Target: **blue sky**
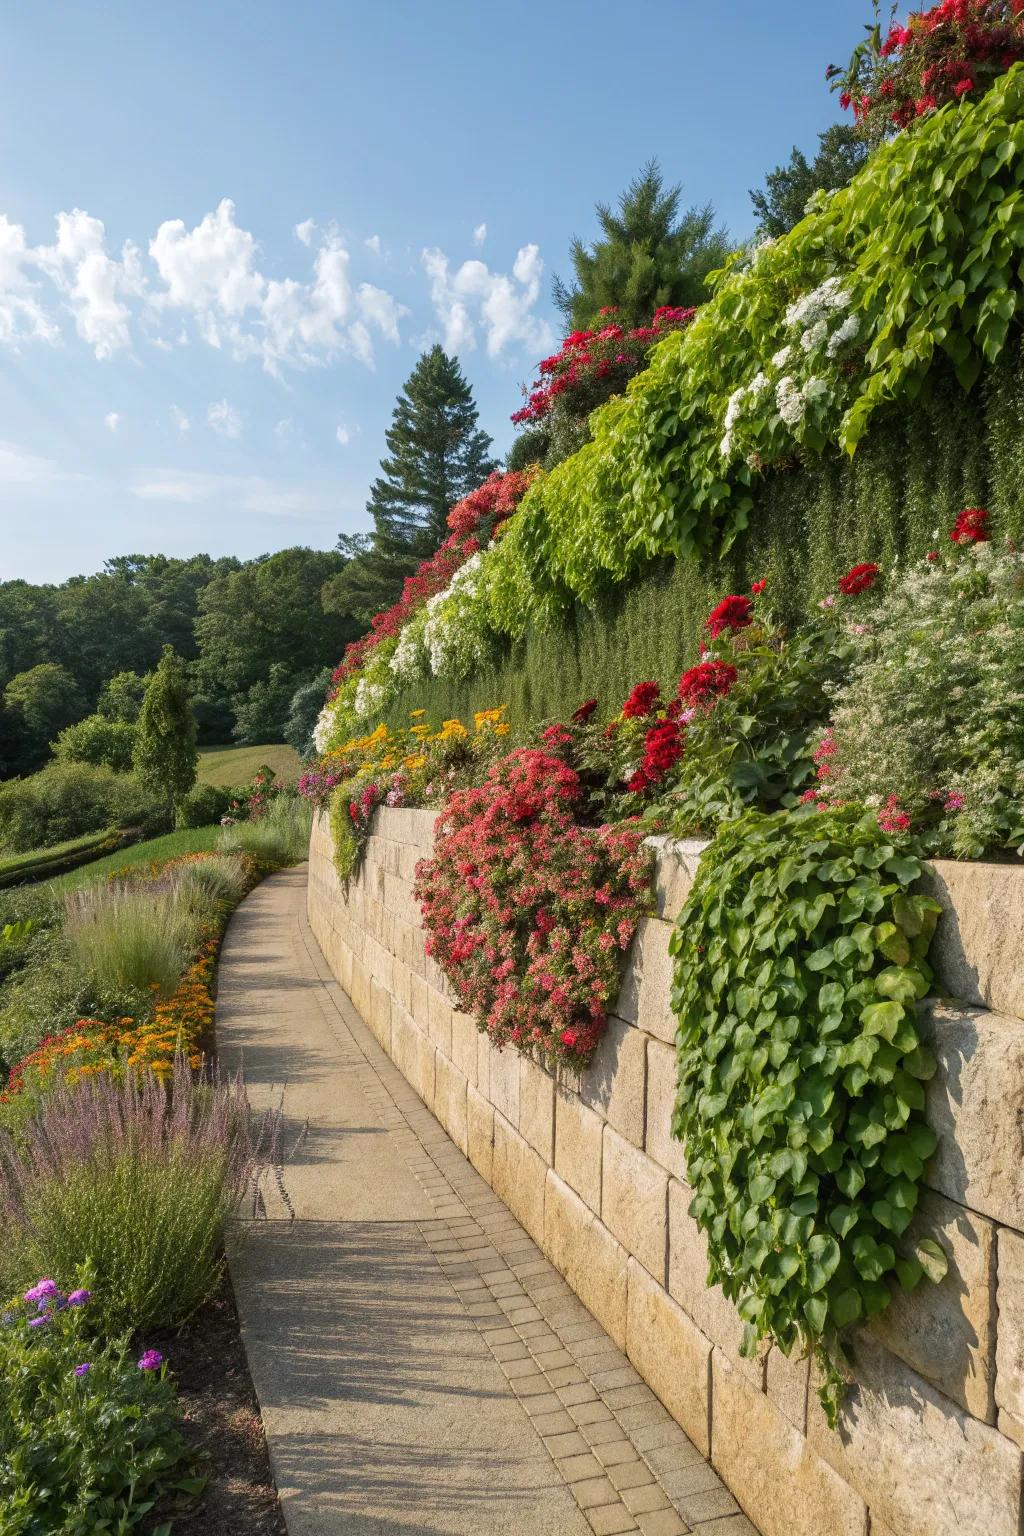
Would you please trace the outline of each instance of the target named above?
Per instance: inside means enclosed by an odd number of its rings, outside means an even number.
[[[218,0],[88,0],[4,0],[0,71],[3,113],[0,189],[0,579],[61,580],[122,552],[256,554],[300,542],[330,548],[340,530],[358,530],[396,394],[424,344],[439,339],[458,352],[498,450],[507,448],[520,387],[555,331],[550,275],[565,271],[569,237],[594,234],[593,202],[613,199],[652,154],[690,202],[711,200],[737,240],[751,232],[749,190],[797,144],[808,149],[837,112],[822,75],[830,59],[845,60],[868,14],[867,0],[735,0],[729,5],[688,0],[364,0]]]

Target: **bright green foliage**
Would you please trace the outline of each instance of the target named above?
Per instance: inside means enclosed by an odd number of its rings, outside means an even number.
[[[83,701],[80,689],[73,675],[62,665],[46,661],[12,677],[3,692],[4,734],[9,733],[21,755],[18,767],[31,769],[46,759],[47,743],[82,712]]]
[[[307,857],[311,830],[312,814],[308,803],[293,794],[282,793],[274,798],[265,814],[254,820],[243,821],[220,829],[217,846],[220,852],[249,852],[263,863],[276,867],[281,867],[296,863]]]
[[[45,1326],[29,1328],[28,1317],[37,1315],[36,1306],[15,1298],[7,1308],[11,1318],[0,1330],[0,1527],[7,1536],[86,1536],[129,1531],[142,1521],[161,1492],[173,1489],[196,1493],[203,1481],[184,1477],[181,1464],[189,1454],[179,1430],[180,1413],[167,1369],[141,1371],[125,1336],[96,1340],[88,1303],[53,1310]],[[76,1282],[86,1290],[95,1283],[89,1270],[82,1270]],[[84,1364],[90,1368],[78,1376],[75,1369]]]
[[[54,759],[59,762],[84,762],[105,765],[116,772],[131,771],[135,728],[133,723],[96,713],[64,728],[52,744]]]
[[[169,804],[184,796],[195,782],[198,757],[196,746],[196,726],[183,666],[171,647],[165,645],[161,660],[147,689],[139,717],[133,751],[135,773],[145,787],[164,794]]]
[[[942,358],[950,359],[963,388],[976,383],[984,363],[995,363],[1007,341],[1022,293],[1017,269],[1024,247],[1024,70],[1018,67],[1002,78],[975,108],[941,111],[877,151],[849,185],[827,198],[789,234],[749,258],[736,256],[691,326],[655,347],[649,368],[591,419],[593,440],[533,486],[486,566],[487,624],[514,636],[564,608],[573,596],[592,601],[604,582],[622,580],[658,553],[726,552],[756,512],[754,489],[767,468],[814,460],[830,443],[851,453],[883,412],[915,399]],[[827,305],[822,286],[832,283],[827,299],[857,324],[832,351],[837,331],[801,325]],[[730,404],[739,416],[727,427]]]
[[[553,295],[570,331],[591,327],[604,307],[617,309],[616,321],[627,327],[647,325],[656,309],[664,305],[687,306],[699,303],[706,295],[704,279],[724,258],[728,249],[725,231],[716,227],[711,206],[689,208],[680,215],[681,186],[666,189],[657,163],[651,160],[619,199],[617,211],[598,203],[596,211],[602,235],[589,249],[576,237],[569,250],[576,280],[570,288],[556,279]]]
[[[777,167],[766,175],[764,189],[750,192],[760,234],[772,239],[789,232],[804,216],[808,200],[816,191],[832,191],[846,185],[863,165],[867,155],[867,145],[853,128],[844,124],[834,124],[819,136],[819,148],[812,162],[795,146],[788,164]]]
[[[912,1221],[924,1168],[937,1139],[924,1120],[924,1086],[936,1066],[922,1040],[915,1005],[927,992],[931,973],[924,959],[940,908],[912,889],[922,870],[918,859],[886,842],[875,821],[854,811],[751,813],[723,829],[704,858],[673,935],[679,1090],[672,1132],[683,1142],[694,1199],[690,1209],[709,1241],[709,1283],[720,1283],[746,1323],[745,1349],[768,1336],[787,1354],[797,1345],[813,1349],[828,1377],[822,1400],[834,1422],[841,1380],[832,1361],[839,1330],[888,1306],[892,1278],[909,1290],[924,1274],[940,1279],[945,1255],[931,1239],[901,1241]]]
[[[0,846],[15,852],[42,849],[101,829],[141,827],[151,834],[167,823],[167,801],[144,788],[135,776],[117,774],[105,766],[82,763],[52,763],[34,775],[0,784]]]
[[[143,675],[131,670],[124,670],[113,675],[105,684],[99,696],[96,707],[99,715],[111,721],[134,724],[138,717],[150,678],[150,674]]]
[[[328,810],[332,841],[334,866],[340,878],[347,882],[357,870],[369,831],[368,825],[363,821],[353,822],[349,808],[351,802],[359,797],[365,787],[364,780],[354,778],[340,782],[331,793]]]

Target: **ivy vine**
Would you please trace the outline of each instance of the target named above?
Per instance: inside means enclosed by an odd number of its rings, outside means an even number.
[[[819,1396],[834,1426],[843,1385],[840,1331],[888,1306],[893,1279],[909,1291],[926,1275],[936,1282],[945,1272],[945,1254],[935,1241],[903,1239],[917,1206],[920,1180],[937,1140],[924,1118],[925,1085],[937,1063],[921,1040],[916,1007],[932,977],[925,957],[940,908],[912,889],[921,872],[920,859],[887,841],[874,818],[852,809],[747,814],[722,829],[705,856],[672,938],[679,1083],[672,1131],[683,1143],[694,1200],[690,1212],[709,1239],[709,1283],[719,1283],[746,1323],[743,1349],[749,1354],[767,1337],[788,1355],[796,1346],[813,1353],[824,1374]]]

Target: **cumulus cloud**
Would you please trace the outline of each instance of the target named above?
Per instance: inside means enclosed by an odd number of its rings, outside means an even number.
[[[190,420],[186,413],[175,404],[171,404],[169,413],[172,423],[177,429],[179,433],[184,434],[188,433],[191,425]]]
[[[243,424],[241,415],[226,399],[216,402],[211,402],[207,410],[207,424],[216,434],[232,439],[238,439],[242,436]]]
[[[487,234],[487,226],[486,222],[482,222],[474,228],[473,235],[473,243],[478,247],[482,246],[486,240]]]
[[[432,302],[443,328],[445,349],[456,352],[475,349],[479,330],[484,333],[488,355],[496,358],[514,343],[536,352],[550,346],[553,339],[550,326],[533,312],[540,297],[543,262],[536,244],[527,244],[517,252],[511,275],[493,272],[480,259],[468,259],[452,274],[447,256],[439,249],[425,249],[421,254],[422,264],[430,280]]]
[[[39,284],[30,274],[35,260],[27,245],[23,228],[0,214],[0,344],[15,345],[22,340],[42,340],[53,344],[59,340],[59,329],[44,310],[39,300]]]
[[[316,230],[316,222],[311,217],[294,226],[294,233],[301,243],[307,247],[311,246],[314,234]]]
[[[116,432],[120,423],[121,418],[118,412],[112,411],[105,415],[104,420],[106,426],[112,432]]]
[[[73,316],[79,337],[92,347],[97,359],[105,359],[131,345],[130,310],[124,299],[141,297],[145,290],[138,248],[131,242],[125,243],[119,260],[107,253],[105,230],[102,221],[77,208],[57,215],[57,240],[52,246],[38,247],[33,258],[61,292]]]

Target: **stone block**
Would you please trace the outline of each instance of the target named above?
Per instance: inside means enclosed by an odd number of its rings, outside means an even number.
[[[656,918],[645,918],[640,921],[630,952],[619,996],[614,1008],[615,1015],[638,1026],[647,1033],[669,1043],[674,1041],[677,1022],[670,1005],[673,963],[667,949],[673,925]]]
[[[435,1088],[433,1112],[464,1156],[467,1152],[468,1144],[467,1109],[467,1082],[464,1076],[441,1052],[437,1052],[435,1059]]]
[[[938,1059],[939,1068],[927,1088],[927,1119],[939,1136],[939,1146],[925,1173],[927,1185],[967,1208],[1018,1230],[1024,1227],[1024,1022],[988,1011],[954,1009],[935,1004],[922,1010],[923,1034]]]
[[[416,1087],[418,1072],[418,1045],[419,1033],[410,1017],[392,1000],[391,1032],[389,1054],[403,1076],[412,1086]]]
[[[665,1171],[610,1126],[605,1126],[604,1134],[601,1191],[601,1218],[611,1232],[644,1266],[661,1285],[665,1285],[668,1231],[667,1200],[668,1177]]]
[[[674,923],[691,889],[700,857],[709,844],[703,839],[673,840],[663,836],[651,836],[645,843],[655,850],[654,881],[655,910],[658,918]]]
[[[998,1275],[997,1304],[998,1322],[996,1356],[995,1400],[999,1409],[1012,1415],[1019,1421],[1024,1421],[1024,1236],[1002,1227],[998,1233]]]
[[[475,1019],[470,1015],[453,1009],[452,1016],[452,1048],[451,1053],[454,1063],[471,1084],[476,1085],[477,1081],[478,1040],[479,1032]]]
[[[554,1164],[556,1172],[580,1195],[596,1214],[601,1210],[601,1169],[603,1122],[597,1114],[582,1103],[574,1092],[559,1084],[556,1089],[555,1103]]]
[[[945,1251],[949,1265],[947,1275],[938,1286],[922,1281],[911,1294],[895,1287],[891,1304],[871,1325],[884,1345],[952,1399],[984,1422],[995,1423],[995,1330],[996,1229],[991,1222],[930,1191],[923,1191],[918,1212],[902,1246],[911,1247],[914,1238],[933,1237]]]
[[[709,1339],[727,1354],[732,1362],[760,1388],[763,1384],[763,1359],[766,1349],[758,1359],[746,1360],[739,1354],[745,1326],[734,1305],[724,1294],[719,1285],[709,1286],[707,1240],[688,1211],[693,1195],[692,1190],[679,1180],[671,1179],[668,1188],[668,1292]]]
[[[493,1106],[471,1085],[467,1085],[467,1139],[469,1160],[489,1185],[491,1181],[493,1159],[494,1117]]]
[[[522,1056],[520,1060],[519,1110],[519,1131],[550,1168],[554,1163],[554,1120],[555,1084],[552,1075],[532,1059]]]
[[[391,993],[375,978],[371,977],[369,991],[369,1008],[364,1018],[370,1029],[384,1050],[390,1052],[391,1015],[392,1001]]]
[[[671,1131],[676,1094],[678,1069],[675,1047],[649,1037],[647,1043],[647,1080],[644,1147],[647,1153],[671,1174],[684,1180],[686,1172],[686,1164],[682,1144],[673,1138]]]
[[[808,1437],[815,1449],[900,1536],[1019,1536],[1021,1497],[1021,1451],[996,1429],[978,1422],[881,1345],[869,1331],[862,1330],[852,1342],[850,1352],[853,1382],[841,1407],[838,1432],[831,1430],[811,1391],[808,1416]]]
[[[508,1045],[502,1050],[492,1049],[490,1057],[489,1097],[495,1108],[517,1130],[519,1122],[520,1076],[520,1054],[514,1046]]]
[[[476,1079],[479,1090],[488,1099],[490,1095],[490,1067],[493,1050],[490,1039],[485,1030],[480,1030],[477,1034],[477,1068]]]
[[[546,1179],[544,1231],[543,1245],[545,1253],[583,1303],[600,1323],[620,1349],[625,1348],[627,1311],[627,1253],[580,1198],[553,1170],[549,1170]]]
[[[704,1456],[710,1455],[710,1375],[711,1343],[637,1260],[630,1259],[628,1269],[627,1323],[625,1351],[631,1362]]]
[[[767,1354],[765,1362],[765,1391],[768,1397],[793,1425],[803,1434],[806,1426],[810,1362],[807,1356],[799,1357],[796,1348],[788,1358],[776,1347],[771,1347]]]
[[[432,992],[423,977],[411,969],[410,974],[410,1001],[409,1012],[421,1027],[425,1029],[429,1027],[429,1017],[430,999]]]
[[[763,1536],[866,1536],[868,1516],[865,1500],[838,1475],[786,1416],[716,1349],[712,1361],[712,1463]]]
[[[396,956],[394,962],[392,972],[392,983],[393,995],[399,1003],[406,1011],[410,1011],[411,997],[411,973],[405,963]]]
[[[936,860],[927,869],[924,886],[943,908],[929,957],[936,972],[940,990],[968,1003],[1024,1018],[1024,971],[1019,960],[1024,947],[1024,870],[1018,864]]]
[[[452,1009],[448,999],[429,988],[427,998],[428,1005],[426,1022],[429,1036],[439,1050],[450,1057],[452,1052]]]
[[[997,1427],[999,1432],[1019,1447],[1024,1450],[1024,1419],[1000,1407],[997,1411]]]
[[[598,1113],[623,1136],[638,1147],[643,1147],[646,1093],[646,1037],[637,1027],[612,1016],[607,1022],[591,1063],[581,1076],[579,1090],[582,1101]]]
[[[544,1242],[545,1183],[548,1166],[497,1110],[494,1117],[494,1141],[491,1186],[538,1245]]]
[[[436,1082],[435,1069],[437,1050],[427,1035],[419,1032],[416,1038],[416,1075],[412,1083],[426,1107],[433,1110]]]

